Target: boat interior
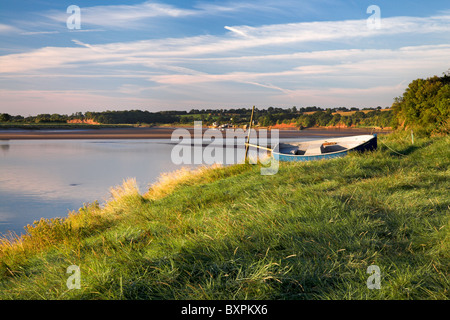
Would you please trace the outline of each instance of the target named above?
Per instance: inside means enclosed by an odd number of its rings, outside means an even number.
[[[354,141],[343,141],[339,142],[327,141],[321,141],[319,142],[315,142],[284,144],[285,143],[280,144],[280,152],[285,154],[302,155],[311,155],[324,154],[336,152],[341,151],[352,148],[360,144],[360,142]]]

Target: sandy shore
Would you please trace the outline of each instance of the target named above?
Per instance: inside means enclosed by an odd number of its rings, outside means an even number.
[[[170,139],[173,131],[177,128],[161,127],[153,127],[151,128],[112,128],[98,129],[50,130],[2,130],[0,133],[0,140],[21,140],[44,139]],[[314,128],[302,130],[279,130],[279,138],[293,138],[323,136],[344,136],[364,134],[368,134],[373,133],[371,129],[331,129]],[[386,131],[373,131],[375,133],[386,133]],[[193,133],[193,128],[184,128],[186,129]]]

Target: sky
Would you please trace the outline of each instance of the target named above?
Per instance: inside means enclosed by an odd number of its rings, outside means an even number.
[[[286,0],[206,1],[164,0],[152,1],[138,0],[90,1],[0,0],[0,113],[28,116],[43,113],[71,114],[75,112],[139,109],[153,111],[176,110],[249,108],[254,105],[259,108],[278,107],[390,107],[395,97],[400,96],[412,80],[444,74],[450,67],[450,1],[362,0]]]

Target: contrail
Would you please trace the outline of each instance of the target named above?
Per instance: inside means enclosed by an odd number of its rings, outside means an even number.
[[[248,35],[242,31],[239,30],[235,28],[227,26],[224,26],[224,28],[235,33],[245,37],[248,37]]]

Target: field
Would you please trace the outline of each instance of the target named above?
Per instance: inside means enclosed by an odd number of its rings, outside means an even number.
[[[450,140],[449,136],[429,138],[416,137],[412,145],[410,135],[395,133],[380,137],[378,151],[361,154],[351,154],[345,158],[307,163],[281,163],[277,174],[268,177],[260,174],[261,166],[245,164],[226,167],[203,168],[196,171],[182,170],[166,175],[145,194],[139,194],[133,179],[111,190],[111,199],[105,204],[89,204],[63,219],[42,220],[27,228],[27,234],[19,239],[3,239],[0,249],[0,299],[260,299],[265,300],[282,299],[362,299],[449,299],[450,243],[450,179]],[[377,265],[381,273],[378,289],[369,289],[367,267]],[[67,268],[74,265],[80,269],[79,289],[69,289]]]
[[[342,116],[348,116],[352,115],[356,112],[358,112],[355,110],[353,111],[339,111],[331,113],[334,114],[339,114]],[[368,113],[375,110],[357,110],[364,113]],[[310,111],[308,112],[304,112],[304,114],[313,114],[317,111]],[[391,109],[380,109],[381,112],[391,111]]]

